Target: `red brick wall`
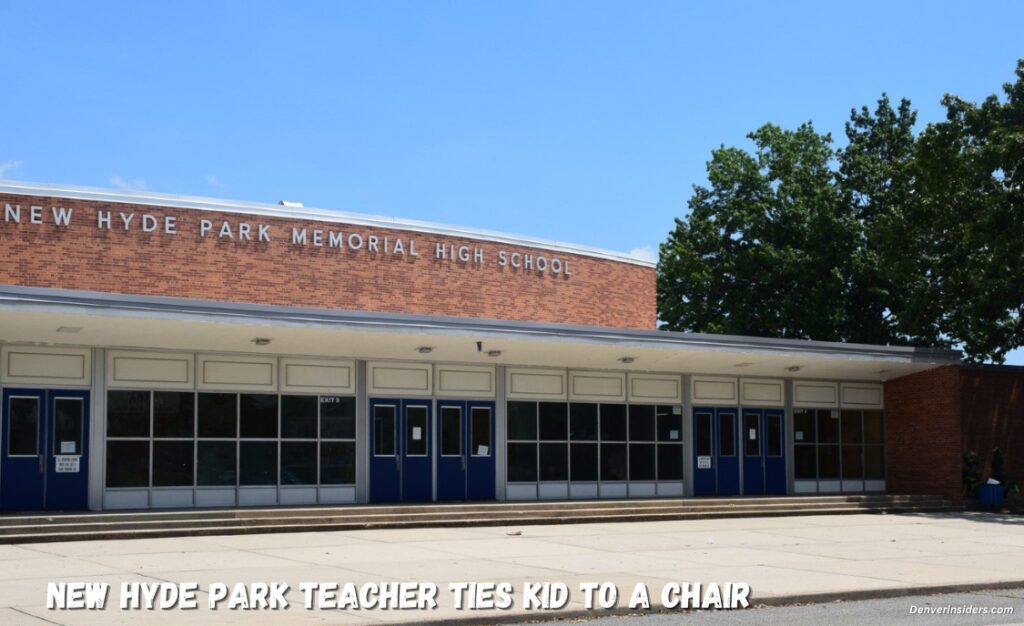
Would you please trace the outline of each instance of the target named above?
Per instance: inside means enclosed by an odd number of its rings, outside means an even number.
[[[963,445],[965,451],[973,451],[979,454],[983,463],[983,478],[987,478],[991,470],[991,451],[998,446],[1004,453],[1006,474],[1008,479],[1019,483],[1024,481],[1024,367],[983,367],[965,367],[961,374],[962,385]]]
[[[962,471],[960,366],[946,366],[885,382],[885,415],[888,492],[896,494],[939,494],[954,502],[962,501],[961,477]]]
[[[633,264],[512,245],[424,233],[299,220],[184,209],[0,194],[0,284],[166,296],[262,304],[548,322],[627,328],[652,329],[656,326],[655,269]],[[361,250],[291,245],[291,227],[330,230],[367,235],[402,239],[406,249],[413,239],[419,256],[368,253],[366,243]],[[559,259],[569,267],[572,276],[498,266],[498,250]],[[435,259],[435,243],[483,248],[484,263]],[[237,230],[242,221],[252,225],[253,241],[217,238],[217,231],[225,219]],[[70,226],[54,225],[51,207],[73,208]],[[7,203],[21,206],[21,222],[4,223],[2,210]],[[158,232],[144,233],[139,226],[144,213],[160,219]],[[112,229],[97,229],[97,211],[112,211]],[[163,234],[163,217],[176,215],[176,235]],[[31,205],[42,206],[43,224],[30,224],[29,213]],[[255,241],[258,224],[269,225],[270,243]],[[204,239],[199,234],[201,219],[213,220],[215,227]],[[124,231],[118,213],[136,213],[129,230]]]

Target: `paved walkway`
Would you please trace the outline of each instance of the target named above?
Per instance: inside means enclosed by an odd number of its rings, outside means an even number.
[[[986,584],[1024,579],[1024,517],[977,514],[937,514],[929,515],[858,515],[513,527],[352,531],[30,544],[0,546],[0,624],[84,624],[153,623],[233,624],[292,623],[297,624],[388,623],[459,618],[502,619],[521,612],[520,594],[525,581],[560,581],[573,590],[568,609],[583,608],[578,583],[611,581],[619,586],[622,606],[636,582],[647,582],[655,603],[662,587],[671,581],[749,582],[754,602],[795,595],[852,593],[926,586]],[[306,581],[354,582],[429,581],[439,585],[438,608],[426,614],[415,611],[313,611],[302,609],[303,595],[297,584]],[[287,596],[292,605],[286,612],[207,610],[206,593],[211,583],[265,582],[284,581],[292,586]],[[124,581],[200,583],[199,610],[118,611],[118,585]],[[454,611],[446,583],[455,581],[510,582],[517,589],[516,606],[512,611]],[[45,607],[49,581],[104,581],[112,584],[108,610],[48,611]]]

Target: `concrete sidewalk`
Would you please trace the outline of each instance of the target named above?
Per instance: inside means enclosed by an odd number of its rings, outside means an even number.
[[[522,613],[519,595],[526,581],[564,581],[573,593],[567,610],[582,609],[579,582],[613,582],[619,586],[622,607],[636,582],[647,582],[654,604],[663,585],[670,582],[749,582],[753,601],[776,602],[788,597],[828,594],[860,596],[897,593],[902,589],[956,585],[985,585],[1024,580],[1024,517],[946,513],[909,515],[855,515],[511,527],[357,531],[29,544],[0,546],[0,624],[217,623],[371,624],[466,618],[501,620]],[[198,583],[204,591],[212,583],[287,581],[292,607],[283,612],[207,610],[205,592],[200,594],[198,611],[118,611],[118,584],[123,581]],[[305,581],[362,582],[427,581],[439,584],[438,609],[430,611],[305,611],[299,583]],[[516,589],[516,605],[511,611],[454,611],[446,583],[455,581],[510,582]],[[106,611],[49,611],[45,607],[49,581],[101,581],[113,584]]]

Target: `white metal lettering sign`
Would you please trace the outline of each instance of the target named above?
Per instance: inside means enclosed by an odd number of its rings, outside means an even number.
[[[78,473],[80,470],[80,461],[81,457],[77,455],[54,455],[55,465],[55,471],[58,473]]]
[[[425,247],[413,237],[404,238],[338,224],[336,228],[300,228],[237,220],[180,220],[177,215],[127,212],[96,209],[87,219],[99,231],[139,232],[154,236],[171,237],[188,232],[202,239],[214,239],[233,242],[240,245],[253,244],[252,249],[258,251],[276,242],[293,247],[331,249],[361,254],[365,259],[376,260],[385,256],[398,256],[411,260],[418,258],[422,250],[436,261],[457,268],[488,266],[506,270],[550,275],[567,279],[573,275],[569,259],[548,254],[470,243],[428,242]],[[74,207],[52,207],[48,213],[43,206],[5,203],[3,207],[3,224],[52,225],[64,230],[79,227],[82,223],[73,221]]]

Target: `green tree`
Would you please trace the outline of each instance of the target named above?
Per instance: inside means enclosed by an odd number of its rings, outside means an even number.
[[[660,251],[658,282],[659,314],[665,328],[673,330],[877,343],[962,347],[969,359],[1002,361],[1006,352],[1024,343],[1024,63],[1018,62],[1016,83],[1004,85],[1005,100],[992,95],[978,106],[951,95],[944,99],[947,120],[930,125],[915,138],[916,114],[904,99],[895,108],[884,94],[874,109],[853,110],[845,129],[846,145],[836,150],[829,135],[818,134],[808,122],[792,132],[770,124],[749,135],[755,150],[720,147],[708,163],[708,186],[695,186],[686,219],[679,219]]]
[[[776,337],[849,340],[853,331],[849,313],[849,286],[858,271],[856,257],[861,228],[844,197],[833,168],[837,156],[830,135],[818,134],[809,122],[791,132],[769,124],[748,136],[756,144],[753,155],[734,147],[715,150],[708,165],[709,186],[695,186],[687,220],[676,219],[676,228],[661,247],[659,269],[659,314],[666,329]]]
[[[1004,85],[1005,100],[992,95],[978,105],[949,94],[943,99],[947,119],[928,126],[917,140],[918,198],[911,216],[915,236],[911,244],[917,252],[913,270],[917,280],[909,281],[908,291],[916,305],[915,316],[931,318],[946,340],[963,346],[969,359],[1002,361],[1008,350],[1024,345],[1024,118],[1024,59],[1016,67],[1016,82]]]

